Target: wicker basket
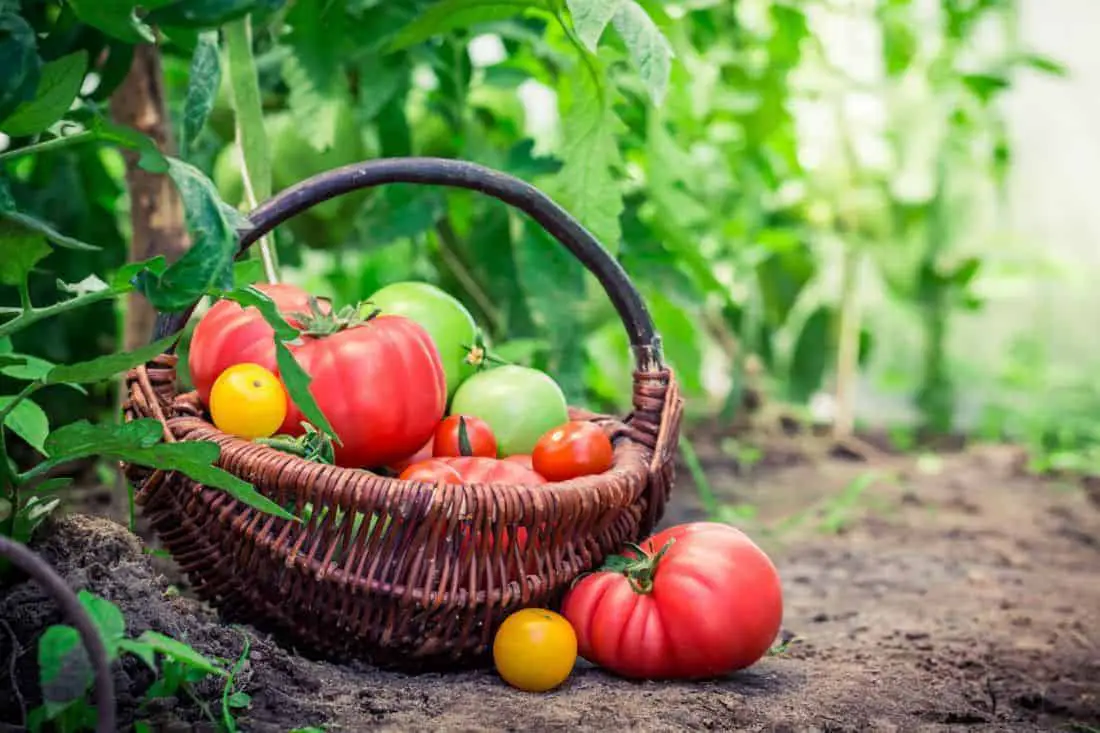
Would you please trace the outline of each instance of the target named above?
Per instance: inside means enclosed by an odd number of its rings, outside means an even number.
[[[241,251],[291,217],[334,196],[387,183],[442,185],[479,191],[522,210],[568,248],[601,282],[627,327],[636,362],[632,412],[622,419],[571,409],[572,418],[595,421],[613,438],[614,466],[604,474],[539,486],[471,485],[443,487],[382,477],[367,471],[320,464],[224,434],[210,424],[195,393],[178,394],[174,354],[165,354],[128,374],[125,418],[154,417],[165,424],[165,441],[210,440],[222,447],[218,465],[247,481],[272,500],[301,512],[310,504],[309,521],[292,523],[254,510],[219,490],[206,488],[182,475],[127,465],[127,475],[137,488],[137,503],[198,594],[219,609],[225,618],[255,624],[308,652],[336,659],[358,658],[380,666],[413,669],[452,668],[486,663],[494,632],[508,614],[527,606],[554,607],[575,577],[598,566],[606,556],[648,535],[662,515],[671,485],[682,403],[674,378],[661,361],[660,342],[646,308],[623,270],[586,230],[537,189],[517,179],[462,161],[407,158],[364,162],[320,174],[278,194],[248,217],[253,227],[240,232]],[[158,317],[156,338],[181,331],[190,311]],[[526,543],[511,541],[522,526],[528,534]]]

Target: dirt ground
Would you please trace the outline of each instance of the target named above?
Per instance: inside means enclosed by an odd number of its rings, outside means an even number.
[[[730,514],[772,554],[784,581],[786,650],[733,677],[701,684],[629,683],[582,664],[563,689],[536,697],[511,690],[490,672],[415,677],[306,660],[261,635],[220,625],[215,615],[171,590],[135,537],[114,522],[80,515],[61,521],[37,547],[74,586],[87,587],[121,605],[134,636],[148,627],[177,636],[207,654],[237,658],[247,634],[252,654],[239,679],[254,701],[240,721],[244,731],[285,731],[310,724],[332,730],[768,730],[772,731],[925,730],[1100,730],[1100,508],[1081,488],[1025,477],[1017,450],[997,446],[923,459],[886,458],[870,463],[836,460],[801,462],[735,476],[729,459],[712,445],[698,448],[715,494],[726,503],[756,507]],[[0,634],[0,721],[21,721],[21,700],[34,697],[33,654],[26,650],[43,625],[59,620],[34,586],[24,584],[0,591],[0,617],[10,633]],[[144,715],[161,731],[203,730],[196,710],[181,703],[150,708]],[[116,671],[122,716],[129,721],[148,675],[131,659]],[[665,525],[705,515],[686,472],[682,473]],[[5,670],[13,670],[20,687],[17,695]]]

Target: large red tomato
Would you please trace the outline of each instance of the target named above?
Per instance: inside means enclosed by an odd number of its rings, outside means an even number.
[[[308,295],[290,286],[261,286],[274,300],[276,291],[279,310],[303,330],[299,342],[287,345],[311,380],[310,392],[339,438],[334,450],[337,464],[344,466],[379,466],[407,457],[428,442],[446,407],[446,384],[438,351],[425,329],[405,317],[381,315],[364,321],[356,319],[353,313],[334,315],[325,308],[301,322],[291,316],[309,312]],[[201,320],[191,347],[191,362],[203,378],[219,367],[224,368],[244,358],[277,371],[274,361],[273,332],[254,308],[243,309],[234,302],[219,310],[220,302]],[[304,417],[296,405],[290,405],[280,432],[292,435],[301,434]],[[298,298],[306,299],[306,305],[298,308]]]
[[[545,479],[533,470],[529,469],[520,462],[484,457],[441,457],[432,459],[446,464],[456,469],[462,477],[464,483],[478,483],[483,484],[500,483],[528,485],[547,483]]]
[[[196,325],[190,345],[188,365],[192,381],[203,404],[209,404],[210,391],[216,379],[229,367],[241,363],[256,363],[276,374],[274,332],[255,307],[244,308],[234,301],[220,300],[211,306]],[[275,303],[280,313],[295,326],[301,326],[292,315],[310,311],[309,294],[297,286],[282,284],[258,284],[253,286],[268,295]],[[328,304],[320,304],[324,310]]]
[[[604,570],[582,577],[565,597],[562,611],[577,632],[579,652],[586,659],[624,677],[645,679],[687,679],[720,676],[753,664],[767,652],[780,630],[783,603],[781,585],[776,569],[765,553],[742,532],[724,523],[697,522],[669,528],[648,539],[639,549],[609,560]]]

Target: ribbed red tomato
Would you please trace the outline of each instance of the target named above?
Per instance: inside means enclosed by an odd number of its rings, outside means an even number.
[[[533,470],[527,468],[519,462],[485,457],[444,457],[435,459],[453,467],[461,474],[464,483],[502,483],[524,485],[543,484],[547,481]]]
[[[219,300],[204,314],[195,328],[189,348],[188,363],[191,379],[203,404],[208,405],[212,386],[221,373],[231,366],[242,363],[255,363],[277,374],[273,330],[255,307],[243,308],[237,303],[229,300]],[[310,295],[299,287],[285,284],[258,284],[254,286],[273,300],[281,314],[297,328],[301,325],[292,315],[310,311]],[[328,309],[327,304],[321,303],[322,309]]]
[[[683,679],[715,677],[752,665],[767,652],[780,630],[783,606],[781,585],[776,569],[765,553],[742,532],[726,524],[699,522],[670,527],[644,542],[642,546],[609,560],[604,570],[582,577],[564,598],[562,612],[576,630],[581,657],[625,677],[645,679]]]
[[[403,470],[399,476],[400,480],[450,484],[462,484],[462,478],[458,471],[452,467],[435,459],[428,459],[410,465]]]
[[[415,322],[404,317],[383,315],[365,320],[358,318],[354,307],[335,315],[324,305],[310,312],[309,295],[291,286],[260,287],[275,299],[281,313],[302,330],[299,342],[287,345],[311,380],[310,391],[339,439],[335,447],[336,463],[343,466],[379,466],[402,459],[419,449],[432,435],[446,407],[446,383],[438,351],[428,333]],[[254,307],[243,309],[235,303],[220,303],[210,310],[197,327],[190,358],[197,389],[217,368],[225,368],[245,358],[275,370],[273,332]],[[279,432],[294,435],[302,434],[303,413],[293,403]],[[303,297],[307,305],[298,308]]]

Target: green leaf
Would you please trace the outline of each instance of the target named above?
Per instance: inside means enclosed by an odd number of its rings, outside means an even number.
[[[132,654],[137,657],[152,671],[156,674],[157,670],[155,656],[156,652],[154,648],[145,643],[132,639],[123,638],[119,643],[119,651]]]
[[[60,504],[60,498],[54,497],[31,496],[23,503],[15,519],[15,524],[12,534],[12,538],[25,544],[31,541],[36,530],[41,524]]]
[[[17,435],[41,453],[46,454],[46,450],[44,446],[49,430],[48,417],[41,407],[29,399],[22,399],[4,419],[4,426],[10,429]],[[0,396],[0,410],[6,409],[14,400],[14,396]]]
[[[397,33],[389,44],[389,50],[399,50],[422,42],[434,36],[460,29],[469,28],[480,23],[509,19],[523,14],[529,10],[543,8],[544,4],[538,0],[440,0],[421,12],[416,18]]]
[[[126,629],[125,617],[116,605],[86,590],[81,590],[78,594],[78,599],[92,620],[104,644],[110,661],[114,661],[118,655],[119,642],[123,639]]]
[[[50,254],[51,250],[42,236],[0,216],[0,283],[18,287],[22,287],[31,271],[37,263]]]
[[[268,13],[283,6],[288,0],[187,0],[174,3],[149,15],[149,21],[158,26],[174,26],[192,28],[210,28],[220,26],[240,18],[250,13]]]
[[[6,7],[0,10],[0,67],[3,71],[0,75],[0,120],[4,119],[23,103],[32,99],[39,82],[42,62],[37,53],[37,42],[34,29],[18,14],[18,4],[14,7]]]
[[[1068,75],[1068,69],[1061,63],[1047,56],[1031,53],[1023,55],[1020,59],[1020,62],[1038,71],[1051,75],[1063,77]]]
[[[165,173],[169,171],[168,159],[161,152],[152,139],[131,128],[113,123],[101,117],[96,116],[92,118],[89,124],[89,128],[99,140],[121,146],[139,152],[139,166],[146,171],[154,173]]]
[[[139,289],[159,311],[174,312],[185,310],[210,290],[224,290],[232,287],[233,263],[238,247],[237,233],[226,219],[222,202],[212,182],[198,169],[173,157],[169,162],[169,172],[181,195],[192,240],[189,250],[157,278],[147,272],[139,276]]]
[[[149,272],[149,277],[160,277],[166,270],[168,266],[166,259],[161,254],[147,260],[125,264],[119,268],[111,278],[109,287],[119,293],[128,292],[137,286],[137,277],[143,272]]]
[[[45,380],[46,384],[71,383],[92,383],[109,379],[120,373],[145,363],[164,352],[178,339],[178,335],[172,335],[130,352],[109,354],[88,361],[67,365],[57,365],[47,374]]]
[[[961,81],[980,102],[987,103],[997,94],[1008,89],[1011,85],[1009,80],[1003,76],[990,74],[969,74],[961,76]]]
[[[237,500],[260,511],[285,519],[297,519],[259,492],[250,484],[214,465],[221,452],[216,443],[201,441],[188,441],[162,444],[163,427],[156,419],[148,418],[117,425],[102,424],[94,425],[85,421],[79,421],[54,431],[46,440],[46,447],[51,458],[34,469],[38,473],[65,462],[92,455],[167,471],[178,471],[206,486],[221,489]]]
[[[50,362],[33,356],[21,354],[0,356],[0,374],[23,381],[32,381],[43,378],[54,365]]]
[[[81,50],[45,64],[42,68],[34,98],[22,104],[8,117],[0,123],[0,131],[12,137],[28,136],[44,131],[63,116],[69,109],[80,90],[88,64],[88,51]]]
[[[342,69],[343,60],[339,43],[333,43],[333,34],[342,32],[333,27],[339,18],[334,6],[326,0],[298,0],[288,14],[287,21],[291,28],[285,42],[294,50],[283,62],[283,79],[289,88],[288,103],[294,122],[303,130],[310,130],[306,140],[316,152],[326,151],[334,145],[340,108],[349,98]]]
[[[38,648],[39,681],[48,718],[51,707],[57,712],[65,704],[83,697],[93,680],[91,664],[77,630],[67,625],[49,626],[39,641]]]
[[[609,23],[627,0],[566,0],[566,4],[570,12],[577,35],[584,45],[595,54],[600,39]]]
[[[230,695],[226,698],[226,703],[230,708],[239,709],[247,708],[251,704],[252,700],[250,695],[242,691],[238,691]]]
[[[176,2],[176,0],[112,0],[68,0],[68,3],[78,18],[85,23],[94,27],[115,38],[131,43],[156,43],[156,38],[151,28],[138,17],[137,8],[140,7],[148,11]]]
[[[563,136],[565,141],[562,153],[563,165],[557,177],[561,203],[574,216],[613,254],[618,253],[621,237],[620,216],[624,208],[622,191],[614,172],[621,162],[617,134],[620,123],[612,108],[605,84],[594,80],[587,74],[581,73],[565,83],[574,96],[563,113]]]
[[[233,270],[233,280],[235,289],[241,289],[247,286],[266,281],[263,263],[258,259],[243,259],[235,262]]]
[[[214,106],[221,78],[221,70],[218,49],[218,31],[207,31],[201,33],[192,55],[180,137],[180,149],[185,156],[194,144]]]
[[[701,328],[693,314],[661,292],[654,290],[647,290],[646,297],[654,322],[661,336],[667,360],[676,371],[677,378],[688,393],[697,394],[702,392],[702,371],[703,357],[700,336]]]
[[[309,389],[312,379],[302,368],[288,348],[282,341],[276,340],[276,359],[279,373],[292,401],[299,409],[305,418],[319,430],[330,436],[342,446],[342,442],[317,404]]]
[[[804,323],[795,344],[791,359],[788,377],[788,398],[794,402],[802,404],[806,403],[821,386],[828,366],[832,362],[833,346],[833,332],[834,310],[827,306],[821,306],[810,315]]]
[[[271,197],[272,189],[272,170],[270,150],[263,115],[263,105],[252,47],[251,20],[244,18],[226,26],[225,31],[231,94],[237,122],[237,144],[241,146],[245,170],[243,172],[257,202],[264,201]]]
[[[216,662],[209,659],[189,646],[167,636],[151,630],[146,630],[135,642],[145,645],[168,658],[192,669],[198,670],[214,676],[226,676],[227,672],[218,666]]]
[[[0,218],[32,232],[38,233],[54,244],[63,248],[81,251],[100,251],[101,248],[60,233],[49,224],[36,218],[21,212],[5,210],[0,212]]]
[[[671,72],[672,50],[668,41],[644,9],[635,0],[626,0],[615,13],[612,19],[612,23],[626,46],[633,64],[636,68],[654,104],[659,105],[663,102],[667,90]]]

